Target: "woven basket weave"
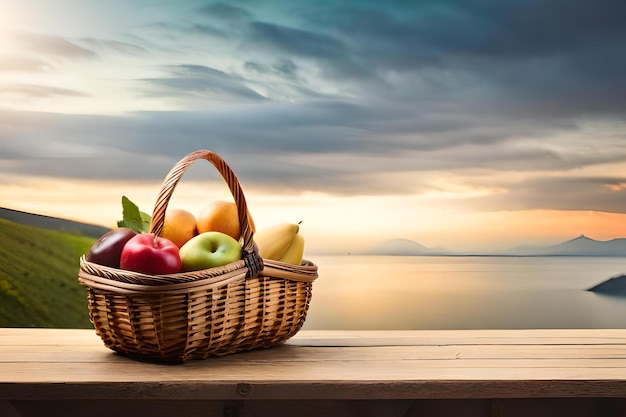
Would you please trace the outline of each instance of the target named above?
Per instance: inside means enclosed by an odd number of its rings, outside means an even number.
[[[89,315],[97,333],[108,348],[135,358],[180,362],[190,359],[202,359],[262,348],[268,348],[282,343],[298,332],[305,320],[311,298],[312,284],[317,277],[317,265],[305,260],[299,265],[292,265],[276,261],[261,259],[253,239],[246,201],[237,177],[221,157],[209,150],[199,150],[184,157],[170,171],[164,181],[154,208],[150,232],[159,235],[162,229],[168,202],[178,182],[187,168],[197,160],[203,159],[212,163],[226,181],[234,198],[241,226],[242,260],[220,267],[197,271],[164,275],[150,275],[98,265],[81,258],[78,279],[87,289]]]

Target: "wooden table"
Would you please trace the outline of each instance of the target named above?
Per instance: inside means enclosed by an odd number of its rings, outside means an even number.
[[[175,365],[141,362],[124,357],[105,348],[93,330],[21,329],[0,329],[0,417],[61,416],[117,417],[130,416],[294,416],[505,416],[509,417],[574,416],[626,416],[626,330],[484,330],[460,331],[302,331],[282,347]]]

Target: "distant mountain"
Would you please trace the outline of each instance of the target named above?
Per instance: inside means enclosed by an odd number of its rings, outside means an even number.
[[[555,245],[547,246],[532,246],[518,247],[511,250],[506,254],[529,256],[622,256],[626,256],[626,238],[619,238],[606,241],[601,241],[592,239],[584,235],[578,237]]]
[[[521,246],[508,250],[490,253],[452,252],[440,247],[430,248],[408,239],[397,238],[386,241],[362,254],[367,255],[408,256],[423,256],[427,255],[440,256],[615,256],[626,257],[626,238],[618,238],[606,241],[595,240],[581,234],[576,238],[557,244],[549,246]]]
[[[19,224],[64,232],[91,237],[98,238],[111,229],[105,227],[96,225],[73,221],[54,217],[31,213],[5,208],[0,208],[0,219],[5,219]]]
[[[366,253],[368,255],[404,256],[416,256],[433,254],[434,251],[414,241],[406,239],[399,238],[386,241],[375,247]]]

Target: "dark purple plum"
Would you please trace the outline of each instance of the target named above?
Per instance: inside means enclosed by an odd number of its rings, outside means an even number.
[[[97,240],[92,246],[86,256],[86,260],[101,265],[116,268],[120,268],[120,262],[122,250],[126,243],[138,233],[129,228],[121,227],[120,228],[114,229],[106,233]]]

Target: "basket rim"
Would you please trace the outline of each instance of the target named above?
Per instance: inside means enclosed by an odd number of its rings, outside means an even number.
[[[130,288],[141,289],[146,292],[153,291],[160,291],[167,288],[173,290],[193,288],[200,286],[216,286],[223,285],[225,281],[230,281],[232,277],[241,275],[245,278],[254,278],[247,275],[248,269],[243,260],[236,261],[222,266],[201,270],[163,275],[152,275],[104,266],[86,260],[85,255],[80,258],[79,281],[86,286],[96,285],[132,289]],[[280,261],[264,260],[264,267],[256,276],[261,277],[273,278],[299,282],[314,282],[318,277],[318,266],[311,261],[305,260],[299,265],[288,264]]]
[[[196,291],[224,286],[233,282],[245,280],[246,269],[237,270],[217,277],[211,277],[194,281],[160,285],[155,285],[137,284],[120,281],[87,273],[81,269],[79,272],[79,282],[91,288],[130,295],[131,294],[142,294],[146,295],[151,294],[157,295],[187,293],[191,290]]]
[[[139,283],[152,286],[157,286],[177,284],[188,282],[192,282],[209,278],[217,278],[233,271],[245,269],[245,262],[241,260],[217,267],[206,269],[168,274],[150,274],[127,270],[101,265],[87,260],[84,254],[80,259],[80,271],[100,277],[105,277],[113,281],[132,283]]]

